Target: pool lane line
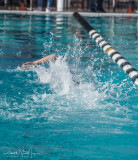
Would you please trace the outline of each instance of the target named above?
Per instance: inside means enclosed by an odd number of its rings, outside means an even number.
[[[124,72],[128,74],[130,78],[132,78],[133,81],[135,85],[138,85],[138,72],[124,57],[117,51],[106,41],[104,39],[95,29],[91,26],[90,25],[79,13],[75,12],[74,11],[73,15],[75,18],[84,28],[98,45],[99,46],[103,49],[103,51],[107,53],[112,59],[115,62],[124,70]]]

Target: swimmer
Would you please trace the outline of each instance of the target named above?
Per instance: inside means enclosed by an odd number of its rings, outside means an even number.
[[[21,69],[25,70],[29,70],[37,66],[38,65],[48,62],[50,60],[56,60],[56,56],[57,58],[56,54],[53,54],[49,55],[43,58],[33,62],[28,62],[24,63],[21,67]]]
[[[37,66],[47,62],[50,60],[56,60],[56,56],[57,58],[56,54],[52,54],[50,55],[49,55],[43,58],[33,62],[28,62],[24,63],[21,67],[21,69],[26,70],[30,70]],[[80,83],[76,81],[77,80],[72,79],[75,84],[77,85]]]

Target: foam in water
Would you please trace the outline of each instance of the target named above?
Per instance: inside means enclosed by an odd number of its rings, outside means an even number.
[[[41,83],[49,83],[51,88],[52,89],[57,93],[62,95],[63,94],[67,94],[71,88],[71,87],[73,83],[72,79],[72,75],[71,74],[68,66],[66,62],[65,63],[65,58],[62,58],[60,55],[55,62],[50,61],[52,62],[49,63],[49,67],[47,70],[45,67],[41,67],[41,66],[35,69],[36,73],[37,73]]]
[[[80,98],[79,102],[81,99],[85,99],[85,102],[87,97],[88,98],[90,99],[86,102],[88,103],[90,102],[88,101],[93,101],[95,103],[98,99],[100,93],[97,92],[99,91],[96,91],[93,83],[87,83],[89,82],[83,83],[81,81],[84,78],[78,77],[81,84],[76,84],[73,79],[73,76],[70,70],[69,66],[66,61],[66,55],[64,58],[60,56],[59,56],[55,62],[50,62],[49,64],[49,68],[47,69],[43,66],[41,66],[35,69],[34,71],[36,72],[41,83],[48,83],[50,84],[50,88],[58,95],[56,96],[69,95],[67,96],[72,95],[72,96]]]

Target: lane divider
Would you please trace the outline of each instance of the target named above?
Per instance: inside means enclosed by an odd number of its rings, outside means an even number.
[[[128,74],[130,78],[132,78],[133,81],[135,85],[138,85],[138,72],[124,57],[117,51],[106,41],[104,39],[95,29],[94,31],[94,28],[88,24],[88,23],[81,15],[76,12],[73,15],[77,21],[81,24],[97,44],[99,46],[103,49],[103,51],[107,53],[113,60],[115,62],[124,70],[124,72]]]

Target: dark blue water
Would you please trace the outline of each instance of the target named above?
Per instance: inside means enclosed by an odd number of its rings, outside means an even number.
[[[138,87],[134,85],[130,78],[93,42],[85,31],[75,20],[72,16],[64,16],[60,15],[54,16],[34,16],[12,15],[0,15],[0,159],[6,160],[13,159],[24,159],[65,160],[97,160],[112,160],[138,160]],[[85,17],[90,24],[117,50],[138,70],[138,22],[137,18],[94,17]],[[23,63],[36,60],[53,53],[58,55],[56,61],[38,67],[30,71],[24,71],[20,68]]]

